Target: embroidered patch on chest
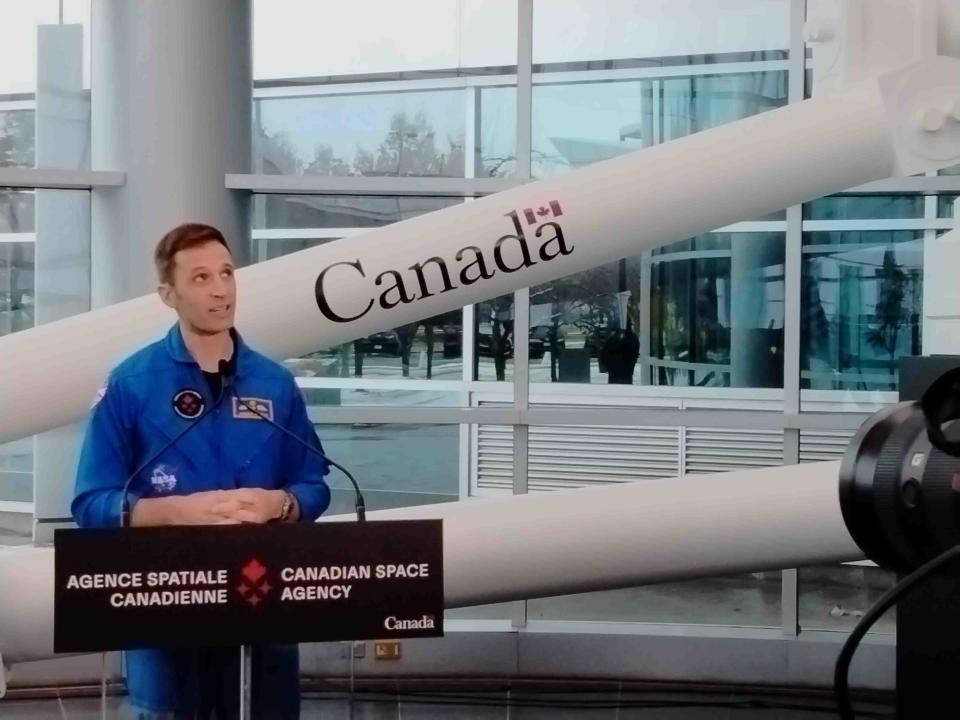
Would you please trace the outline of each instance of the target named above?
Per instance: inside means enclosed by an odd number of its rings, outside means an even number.
[[[204,401],[202,396],[198,391],[191,389],[184,389],[177,392],[173,398],[173,407],[176,413],[181,417],[187,419],[192,419],[197,417],[203,412],[204,406]]]
[[[233,397],[233,417],[238,419],[259,420],[266,418],[270,420],[274,420],[273,407],[272,401],[267,399],[248,397],[243,398]]]

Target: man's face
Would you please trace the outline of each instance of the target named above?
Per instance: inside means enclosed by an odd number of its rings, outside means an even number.
[[[162,283],[158,290],[164,302],[177,311],[179,317],[200,334],[215,334],[229,330],[233,326],[236,300],[236,287],[232,259],[228,250],[218,242],[212,241],[199,246],[179,251],[174,256],[173,284]]]

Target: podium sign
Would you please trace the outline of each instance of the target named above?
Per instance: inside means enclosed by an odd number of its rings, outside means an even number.
[[[224,526],[189,526],[55,531],[55,609],[54,646],[56,652],[83,652],[155,647],[237,646],[245,644],[443,636],[442,521],[436,520]]]

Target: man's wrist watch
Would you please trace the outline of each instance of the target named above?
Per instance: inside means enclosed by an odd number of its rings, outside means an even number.
[[[280,512],[276,519],[279,522],[286,522],[291,516],[295,506],[295,497],[288,491],[284,490],[284,497]]]

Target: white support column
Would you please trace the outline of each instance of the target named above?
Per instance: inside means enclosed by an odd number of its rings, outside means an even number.
[[[955,229],[939,237],[929,238],[924,240],[923,301],[923,355],[946,354],[960,354],[960,290],[957,285],[956,270],[960,265],[960,198],[954,204]]]
[[[88,167],[90,142],[89,102],[83,87],[83,25],[42,25],[37,28],[36,165],[42,168],[78,169]],[[39,325],[82,313],[90,310],[90,276],[89,253],[90,202],[88,193],[80,190],[37,189],[35,209],[35,323]],[[33,455],[34,538],[38,543],[50,540],[42,521],[64,517],[68,512],[82,427],[76,423],[35,435]],[[62,351],[69,354],[70,346],[64,346]]]
[[[248,200],[246,192],[225,190],[225,173],[250,173],[252,94],[251,0],[137,0],[94,0],[92,7],[92,167],[126,171],[126,184],[120,188],[97,188],[92,191],[92,306],[100,307],[148,293],[156,284],[151,251],[163,233],[183,221],[210,222],[222,230],[241,264],[248,257],[249,233]]]

